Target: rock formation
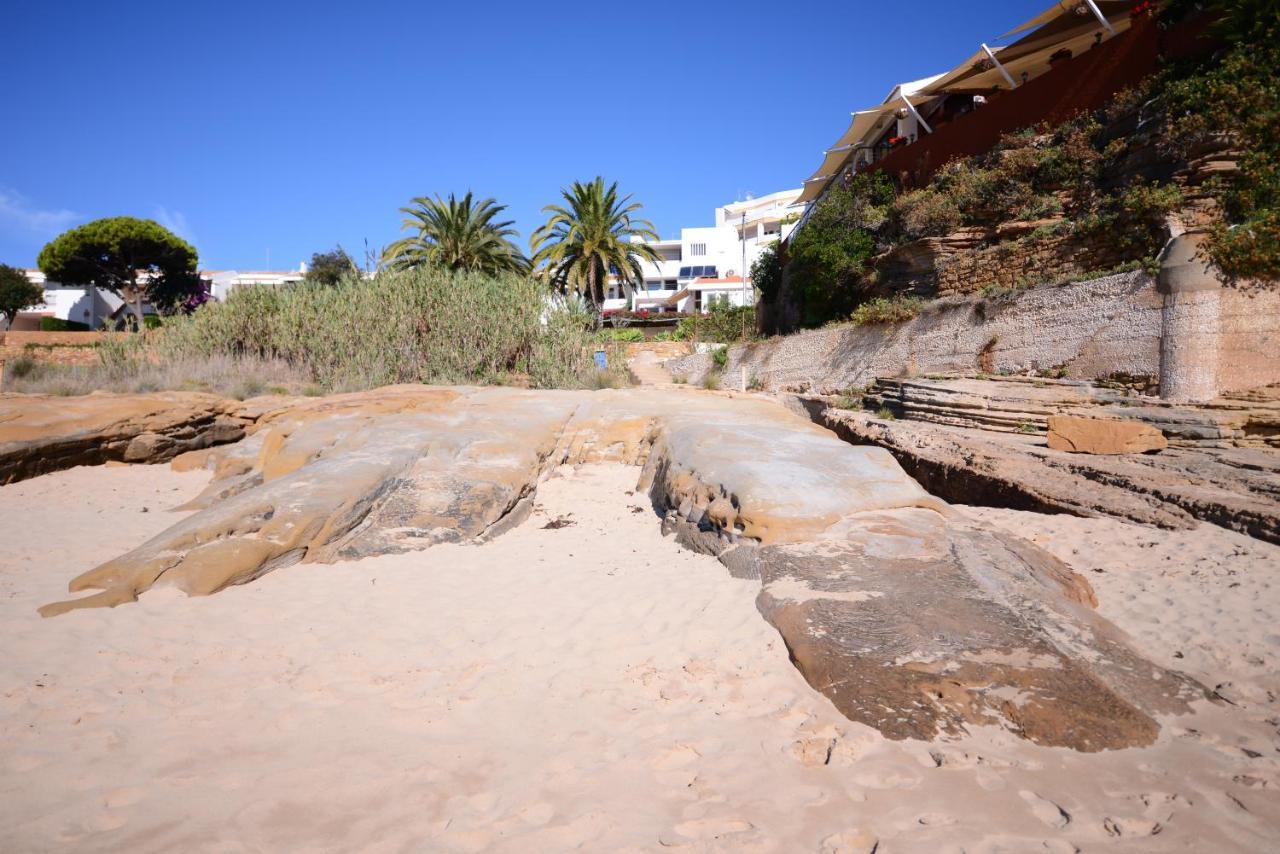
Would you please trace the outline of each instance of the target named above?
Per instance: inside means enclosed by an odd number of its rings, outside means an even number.
[[[807,409],[816,420],[853,444],[874,444],[889,450],[906,471],[934,494],[953,502],[1089,516],[1110,516],[1168,528],[1190,528],[1202,520],[1272,542],[1280,542],[1280,461],[1273,452],[1255,448],[1207,447],[1199,443],[1172,447],[1158,454],[1096,456],[1068,453],[1048,447],[1043,435],[976,430],[934,422],[880,419],[866,412],[839,409],[810,401]]]
[[[518,521],[540,479],[567,462],[619,461],[643,466],[639,484],[683,543],[718,557],[736,575],[760,579],[759,611],[779,630],[804,677],[848,716],[895,738],[927,738],[981,724],[999,725],[1038,743],[1093,750],[1151,743],[1159,729],[1154,714],[1184,710],[1204,689],[1137,656],[1114,628],[1091,611],[1092,591],[1084,580],[1030,543],[975,529],[907,476],[884,448],[853,447],[773,401],[676,391],[537,392],[524,390],[398,386],[357,394],[245,407],[249,436],[239,443],[182,455],[175,467],[207,467],[215,474],[207,490],[189,506],[196,512],[143,545],[74,579],[71,591],[100,591],[41,609],[47,617],[80,607],[118,606],[160,583],[202,596],[294,563],[338,560],[492,536]]]
[[[1162,450],[1168,447],[1168,443],[1161,431],[1149,425],[1138,421],[1101,419],[1067,415],[1052,415],[1047,420],[1048,431],[1047,444],[1049,448],[1066,452],[1111,455],[1142,453]]]
[[[0,483],[7,483],[74,466],[101,464],[108,461],[137,462],[164,462],[184,452],[242,439],[248,419],[238,415],[239,404],[209,394],[168,392],[155,394],[125,395],[94,394],[79,397],[0,395]]]

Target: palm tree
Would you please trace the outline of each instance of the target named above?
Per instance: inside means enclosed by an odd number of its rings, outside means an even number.
[[[411,200],[411,206],[399,209],[407,215],[401,229],[413,233],[389,245],[382,253],[382,266],[392,269],[403,269],[426,265],[491,274],[528,271],[528,261],[510,238],[517,236],[512,221],[494,221],[507,208],[489,197],[474,203],[469,191],[459,202],[452,193],[447,199],[418,197]]]
[[[607,278],[611,274],[617,276],[627,294],[643,280],[641,261],[660,262],[659,255],[645,242],[632,242],[632,237],[656,242],[659,238],[651,222],[634,216],[643,207],[629,195],[619,198],[616,181],[606,188],[602,176],[589,183],[576,182],[569,188],[561,191],[566,204],[545,206],[542,213],[550,215],[548,221],[534,232],[531,238],[534,266],[541,269],[554,287],[562,293],[573,291],[585,297],[591,305],[598,326]]]

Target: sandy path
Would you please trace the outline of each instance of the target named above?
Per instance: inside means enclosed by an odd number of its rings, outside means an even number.
[[[0,850],[348,851],[610,850],[867,851],[877,837],[885,851],[1263,850],[1280,840],[1276,735],[1265,699],[1274,682],[1274,641],[1236,650],[1260,630],[1257,616],[1213,641],[1228,616],[1205,628],[1148,626],[1118,580],[1127,551],[1091,554],[1107,614],[1135,624],[1143,644],[1175,638],[1199,667],[1226,661],[1239,707],[1213,708],[1173,723],[1155,747],[1088,756],[1032,746],[996,731],[945,744],[895,743],[842,718],[795,672],[777,635],[754,611],[755,583],[732,579],[714,560],[684,551],[659,535],[656,517],[631,489],[637,470],[597,466],[544,483],[533,519],[484,546],[450,546],[345,564],[296,566],[209,598],[189,599],[172,590],[150,592],[136,605],[39,620],[34,607],[61,595],[67,578],[167,527],[174,516],[160,511],[199,492],[206,475],[137,467],[74,470],[0,488],[0,624],[7,664],[0,676]],[[1229,582],[1210,572],[1193,583],[1179,574],[1152,586],[1170,599],[1217,595]],[[1277,614],[1269,587],[1250,591],[1257,615]],[[1052,516],[991,520],[1031,529]],[[1054,533],[1065,544],[1091,529]],[[1147,537],[1175,536],[1126,525]]]

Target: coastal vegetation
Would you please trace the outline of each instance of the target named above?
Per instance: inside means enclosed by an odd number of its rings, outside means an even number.
[[[550,218],[531,235],[532,264],[553,288],[562,294],[577,293],[587,300],[598,327],[609,275],[614,275],[627,295],[643,280],[641,262],[659,263],[660,259],[655,250],[644,241],[658,241],[658,235],[651,222],[638,216],[643,206],[630,195],[620,195],[616,181],[606,186],[602,176],[590,182],[576,182],[562,191],[563,204],[549,205],[542,210]]]
[[[217,391],[243,397],[248,390],[302,393],[312,386],[320,392],[356,390],[397,383],[484,384],[526,384],[535,387],[580,387],[599,383],[591,358],[591,316],[574,302],[549,296],[544,285],[528,275],[490,275],[426,266],[343,280],[338,287],[305,282],[285,287],[243,287],[233,290],[224,303],[211,302],[189,316],[167,317],[164,327],[140,336],[113,336],[99,347],[100,364],[88,366],[43,365],[9,389],[78,394],[98,388],[133,391],[178,388]]]

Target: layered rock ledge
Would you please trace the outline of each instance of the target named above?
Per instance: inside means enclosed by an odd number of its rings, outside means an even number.
[[[854,447],[772,400],[675,391],[536,392],[521,390],[401,386],[321,399],[254,403],[240,409],[248,437],[234,444],[197,450],[174,459],[175,467],[206,467],[214,473],[208,489],[188,506],[197,511],[146,543],[74,579],[70,590],[96,593],[43,607],[44,615],[131,602],[155,585],[174,585],[192,595],[210,594],[296,563],[339,560],[493,537],[521,519],[540,480],[567,464],[612,460],[642,466],[638,488],[648,491],[664,524],[688,546],[716,555],[735,575],[760,579],[759,610],[779,630],[803,676],[849,717],[895,738],[928,738],[996,724],[1034,742],[1088,751],[1149,744],[1159,731],[1156,715],[1180,712],[1206,692],[1194,682],[1141,659],[1115,628],[1092,612],[1093,593],[1085,580],[1031,543],[975,528],[922,488],[880,447]]]
[[[241,412],[241,404],[208,394],[171,392],[139,395],[96,394],[79,397],[0,395],[0,483],[8,483],[78,465],[94,465],[109,462],[164,462],[184,452],[239,440],[252,419]]]

